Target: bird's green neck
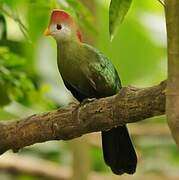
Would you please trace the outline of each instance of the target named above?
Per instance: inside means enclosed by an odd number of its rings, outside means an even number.
[[[57,41],[57,45],[60,51],[62,51],[62,52],[67,50],[67,51],[75,49],[80,46],[81,43],[75,40],[70,40],[66,41],[62,41],[64,42]]]
[[[62,57],[59,59],[67,59],[72,57],[77,53],[79,52],[82,46],[82,43],[78,41],[74,40],[70,40],[72,41],[57,42],[57,45],[58,57]]]
[[[80,67],[82,63],[83,60],[86,60],[82,57],[86,57],[84,55],[84,51],[82,43],[81,43],[74,41],[70,41],[72,42],[57,43],[57,49],[58,55],[57,60],[58,68],[60,72],[63,79],[66,79],[66,81],[79,82],[81,78],[82,74]],[[77,79],[79,80],[76,80]]]

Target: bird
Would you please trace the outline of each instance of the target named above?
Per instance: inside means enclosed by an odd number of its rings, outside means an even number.
[[[71,15],[65,11],[60,9],[54,9],[51,13],[49,24],[47,28],[44,32],[44,35],[48,36],[52,36],[55,40],[57,45],[57,65],[65,86],[79,102],[83,102],[87,99],[94,98],[101,98],[110,96],[114,95],[120,91],[121,87],[121,82],[117,71],[112,63],[101,51],[90,45],[82,41],[82,35],[77,23]],[[137,156],[129,135],[128,130],[126,125],[122,125],[124,126],[119,126],[106,131],[101,131],[103,155],[105,164],[110,167],[113,173],[117,175],[121,175],[125,173],[130,174],[134,174],[136,170],[137,160]]]

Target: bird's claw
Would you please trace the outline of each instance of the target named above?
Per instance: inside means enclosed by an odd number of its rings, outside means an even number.
[[[80,104],[82,106],[86,104],[94,101],[96,99],[94,98],[87,98],[83,100]]]

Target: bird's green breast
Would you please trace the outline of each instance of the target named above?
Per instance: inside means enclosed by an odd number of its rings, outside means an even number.
[[[120,84],[120,80],[116,71],[114,67],[110,61],[102,54],[94,48],[88,45],[80,43],[73,42],[60,45],[58,45],[58,67],[62,77],[65,82],[67,82],[75,88],[81,92],[82,92],[88,96],[101,97],[112,95],[118,91],[121,86]]]

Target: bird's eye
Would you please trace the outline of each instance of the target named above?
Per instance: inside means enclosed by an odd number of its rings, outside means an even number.
[[[61,30],[62,27],[61,24],[57,24],[56,27],[57,30]]]

